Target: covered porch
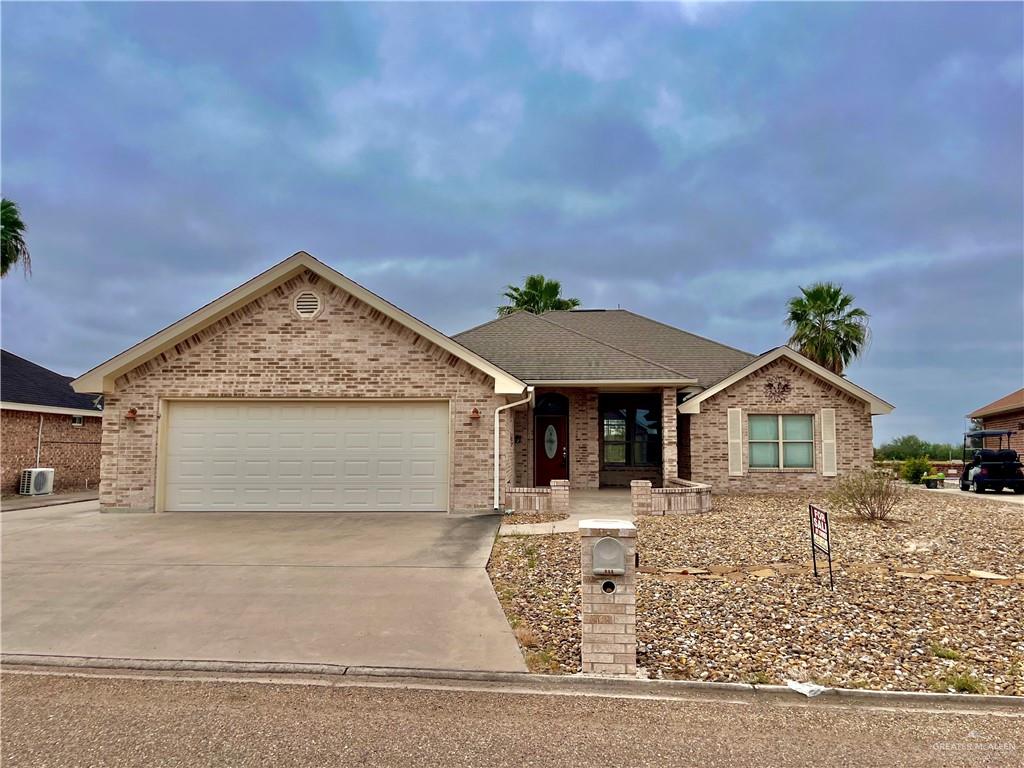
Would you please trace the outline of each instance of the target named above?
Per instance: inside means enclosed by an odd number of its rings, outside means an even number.
[[[629,387],[571,386],[537,387],[533,402],[515,410],[512,417],[513,487],[549,487],[552,480],[567,480],[572,491],[618,488],[628,491],[633,480],[649,480],[654,487],[664,487],[680,477],[680,459],[688,466],[688,438],[681,451],[679,437],[680,427],[687,432],[686,418],[677,413],[678,388],[648,385]]]

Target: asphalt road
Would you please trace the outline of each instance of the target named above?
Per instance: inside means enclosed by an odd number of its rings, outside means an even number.
[[[665,700],[603,695],[516,693],[449,684],[412,688],[385,683],[370,687],[337,681],[290,684],[164,679],[98,678],[10,673],[3,675],[0,727],[3,766],[147,766],[414,766],[759,766],[1020,766],[1024,757],[1024,710],[994,712],[942,711],[902,708],[820,705],[800,700],[758,701],[742,696]]]

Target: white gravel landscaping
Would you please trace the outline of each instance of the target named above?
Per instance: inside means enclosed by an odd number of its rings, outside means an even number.
[[[707,515],[640,518],[638,540],[642,570],[638,582],[638,662],[650,675],[689,679],[773,683],[796,678],[833,686],[907,690],[955,690],[1024,695],[1024,515],[1020,506],[914,492],[889,522],[869,523],[837,515],[832,519],[837,591],[810,573],[805,496],[715,497],[715,510]],[[494,585],[533,669],[566,673],[579,671],[579,546],[576,534],[499,538],[489,566]]]

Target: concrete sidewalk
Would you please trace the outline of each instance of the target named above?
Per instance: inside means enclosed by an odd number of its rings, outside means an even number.
[[[40,496],[15,496],[0,500],[0,512],[6,512],[19,510],[32,509],[98,500],[98,490],[90,490]]]
[[[502,523],[499,535],[546,535],[560,533],[574,533],[578,531],[578,524],[580,520],[591,518],[614,519],[633,521],[631,505],[630,489],[603,489],[599,490],[571,490],[570,495],[570,516],[566,519],[547,523],[515,524]]]

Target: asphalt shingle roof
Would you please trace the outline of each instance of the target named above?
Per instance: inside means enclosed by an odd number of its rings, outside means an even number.
[[[38,365],[5,350],[0,350],[0,400],[7,402],[65,408],[93,410],[101,415],[103,409],[95,407],[95,395],[75,393],[70,385],[74,377],[67,377]]]
[[[547,312],[542,317],[601,341],[619,347],[668,367],[683,371],[697,380],[700,386],[707,387],[725,378],[750,363],[757,356],[642,316],[628,310],[580,310]]]
[[[993,402],[979,408],[969,414],[968,418],[980,418],[986,416],[999,414],[1008,411],[1019,409],[1024,409],[1024,387],[1003,397]]]
[[[521,311],[455,335],[454,339],[491,362],[527,382],[558,380],[627,380],[691,378],[706,387],[744,367],[756,356],[623,310],[574,310],[550,312],[537,316]]]
[[[524,381],[623,379],[637,380],[641,379],[660,380],[686,378],[686,374],[584,335],[550,320],[527,312],[518,312],[452,336],[456,341],[503,369]]]

